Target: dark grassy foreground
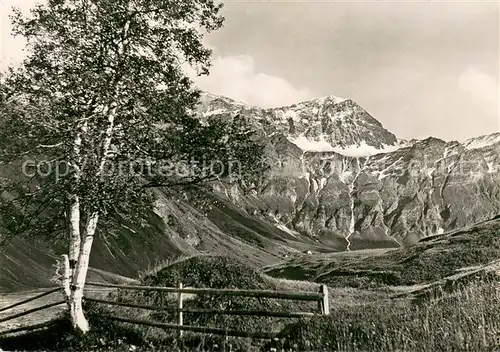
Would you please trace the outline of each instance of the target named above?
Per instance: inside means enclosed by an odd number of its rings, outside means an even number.
[[[354,309],[338,309],[329,317],[323,317],[291,326],[289,330],[290,335],[285,343],[287,347],[294,346],[294,350],[303,351],[450,351],[500,351],[500,293],[497,283],[489,282],[476,282],[460,288],[454,293],[436,297],[418,306],[404,304],[359,306]]]
[[[288,336],[278,341],[269,342],[245,339],[217,337],[185,333],[183,341],[178,341],[175,333],[154,328],[133,327],[125,324],[116,324],[108,319],[109,315],[115,315],[171,322],[172,316],[129,309],[119,309],[86,304],[86,311],[93,329],[86,337],[74,336],[65,320],[60,320],[52,327],[44,331],[15,338],[0,339],[0,347],[5,350],[114,351],[148,350],[161,351],[221,351],[225,343],[225,351],[270,351],[272,347],[280,351],[494,351],[497,345],[500,352],[500,293],[497,282],[490,279],[470,282],[456,287],[453,292],[438,294],[416,304],[407,299],[380,300],[375,295],[373,300],[349,305],[333,305],[330,316],[302,320],[219,316],[186,316],[186,324],[234,328],[245,331],[285,331]],[[261,274],[255,269],[228,258],[212,257],[197,257],[175,263],[142,278],[145,284],[164,285],[175,285],[182,276],[185,286],[232,288],[230,287],[261,289],[316,290],[316,285],[308,283],[295,283],[273,279]],[[239,307],[280,310],[306,310],[307,307],[284,301],[278,303],[263,299],[249,301],[238,298],[217,297],[213,298],[192,296],[187,299],[185,307],[213,307],[235,309]],[[159,296],[154,294],[115,292],[113,299],[147,304],[169,304],[174,297]]]

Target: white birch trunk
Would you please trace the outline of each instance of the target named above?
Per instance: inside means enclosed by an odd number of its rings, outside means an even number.
[[[89,325],[84,313],[82,305],[83,293],[84,287],[89,265],[89,261],[94,237],[99,217],[99,212],[93,212],[88,218],[84,233],[79,244],[79,251],[75,268],[72,273],[72,278],[71,293],[69,301],[69,308],[72,325],[74,329],[84,334],[89,331]],[[108,125],[105,133],[105,137],[103,143],[103,153],[97,177],[101,176],[104,170],[107,157],[111,144],[114,127],[115,116],[117,108],[114,104],[108,113]],[[76,202],[75,208],[72,210],[71,215],[75,215],[75,224],[77,218],[80,219],[79,202]],[[70,255],[76,247],[75,242],[70,243]],[[73,231],[75,229],[72,225]],[[72,231],[73,234],[77,232]]]
[[[79,256],[81,243],[80,222],[80,197],[76,194],[70,194],[69,199],[70,203],[69,208],[69,248],[68,255],[63,255],[61,265],[61,282],[63,290],[63,295],[68,307],[69,311],[72,312],[73,301],[71,288],[74,275]],[[81,171],[80,167],[81,163],[81,155],[82,135],[87,129],[87,122],[84,122],[77,134],[75,138],[73,146],[74,158],[71,163],[74,169],[74,180],[76,186],[81,178]],[[73,315],[71,314],[71,318],[73,322]]]
[[[91,250],[99,216],[97,212],[91,214],[90,218],[88,219],[82,240],[77,265],[73,277],[71,288],[70,304],[69,305],[71,320],[74,329],[82,333],[86,333],[89,329],[89,324],[84,314],[82,305],[83,291],[88,270]]]
[[[75,271],[76,264],[78,260],[80,249],[81,242],[80,225],[80,200],[78,195],[71,195],[70,199],[71,205],[70,203],[69,228],[70,233],[69,240],[69,262],[68,262],[70,269],[71,277],[74,275]]]
[[[65,300],[69,307],[70,303],[71,289],[70,291],[71,276],[71,272],[68,255],[64,254],[63,256],[62,254],[62,260],[60,263],[61,284],[63,289],[63,295]]]
[[[84,314],[82,305],[83,293],[89,265],[89,261],[94,237],[99,217],[99,213],[95,211],[88,218],[84,233],[81,237],[81,241],[79,251],[76,267],[72,275],[71,296],[70,295],[69,305],[71,321],[74,329],[84,334],[89,331],[89,324]],[[117,108],[115,103],[108,112],[108,125],[106,129],[105,136],[103,143],[103,152],[98,174],[98,178],[103,173],[107,157],[111,144],[114,129],[114,125]]]
[[[87,221],[83,235],[80,234],[80,200],[77,195],[71,195],[70,218],[70,262],[73,263],[72,259],[76,261],[76,266],[70,270],[71,276],[70,294],[68,299],[68,303],[72,325],[74,329],[84,334],[89,330],[89,324],[84,314],[82,303],[84,287],[89,266],[89,261],[94,237],[99,217],[98,211],[91,213]],[[112,102],[107,112],[108,124],[106,129],[102,147],[102,156],[97,176],[98,177],[102,176],[104,171],[113,136],[115,125],[115,119],[118,108],[117,102]],[[77,164],[75,172],[75,181],[79,182],[81,170],[78,168],[81,163],[81,156],[82,134],[78,134],[74,144],[74,149],[77,160]],[[126,38],[130,23],[128,20],[124,27],[123,38]],[[120,42],[120,54],[123,54],[125,47],[125,43]],[[63,279],[63,285],[65,292],[70,280]],[[87,132],[87,123],[85,122],[82,129],[82,133]],[[115,97],[118,93],[118,84],[115,88]]]
[[[75,271],[76,263],[78,260],[80,249],[81,240],[80,227],[80,200],[79,196],[75,194],[70,194],[70,200],[69,229],[70,233],[69,238],[69,262],[71,270],[71,279],[73,276]],[[74,168],[74,176],[75,186],[79,183],[81,176],[81,165],[82,159],[81,155],[82,139],[82,134],[86,133],[88,129],[88,124],[85,120],[76,136],[74,142],[73,149],[75,161],[72,164]]]

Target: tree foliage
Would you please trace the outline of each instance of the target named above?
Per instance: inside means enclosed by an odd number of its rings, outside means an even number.
[[[82,225],[91,212],[100,212],[100,227],[122,217],[138,217],[154,203],[153,187],[165,187],[174,191],[190,185],[217,180],[249,185],[258,172],[262,149],[245,123],[237,118],[227,121],[212,119],[202,121],[194,115],[200,94],[185,73],[185,66],[193,66],[199,74],[207,74],[211,52],[203,44],[203,33],[219,29],[222,24],[221,5],[209,0],[50,0],[45,4],[37,5],[26,19],[18,10],[13,18],[15,33],[28,39],[28,56],[19,69],[12,69],[2,78],[0,114],[0,173],[1,178],[0,224],[11,234],[24,233],[66,237],[70,196],[75,195],[80,199]]]

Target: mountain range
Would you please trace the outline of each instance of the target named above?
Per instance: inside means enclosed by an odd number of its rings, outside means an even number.
[[[498,214],[500,205],[498,162],[500,147],[500,133],[470,139],[462,143],[455,141],[448,142],[430,137],[424,140],[403,141],[387,130],[365,110],[353,101],[332,96],[313,100],[286,107],[263,109],[252,107],[221,97],[206,94],[200,109],[201,116],[213,118],[242,115],[252,122],[268,146],[268,154],[274,168],[260,190],[249,196],[244,196],[235,189],[225,194],[226,198],[250,214],[254,214],[291,234],[307,236],[338,250],[360,249],[370,247],[399,246],[412,244],[425,237],[438,234],[491,218]]]
[[[194,199],[186,198],[173,199],[158,189],[155,213],[145,214],[146,224],[123,223],[105,237],[96,239],[91,258],[92,269],[89,275],[96,280],[119,280],[119,275],[136,278],[138,273],[168,259],[203,253],[236,255],[257,266],[276,264],[297,253],[350,251],[375,248],[398,248],[414,244],[425,238],[435,236],[495,217],[500,211],[500,132],[464,141],[445,141],[435,138],[407,141],[399,139],[353,100],[330,96],[283,107],[265,109],[241,103],[225,97],[204,93],[196,112],[200,119],[225,119],[244,118],[256,132],[256,137],[264,144],[269,171],[254,190],[246,192],[236,186],[215,183],[199,191]],[[30,239],[18,238],[0,252],[0,290],[9,291],[48,285],[54,271],[52,265],[64,249],[54,249]],[[10,173],[0,166],[0,176]]]

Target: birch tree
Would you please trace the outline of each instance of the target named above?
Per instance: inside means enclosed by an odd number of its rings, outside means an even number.
[[[70,268],[63,273],[64,290],[73,326],[84,333],[90,329],[82,308],[82,299],[94,235],[105,235],[105,226],[126,216],[141,221],[141,213],[152,206],[155,194],[153,189],[159,187],[174,190],[180,187],[218,180],[248,182],[257,172],[262,149],[243,120],[233,116],[224,121],[212,119],[201,121],[192,115],[200,94],[193,86],[184,69],[188,64],[200,74],[208,73],[210,52],[203,44],[203,33],[219,29],[222,24],[221,5],[209,0],[49,0],[44,4],[37,5],[26,18],[17,10],[13,18],[14,32],[28,40],[28,55],[19,69],[11,69],[2,77],[0,116],[0,162],[18,170],[19,177],[1,181],[0,221],[8,235],[3,241],[20,234],[64,239],[69,252],[63,257]]]

